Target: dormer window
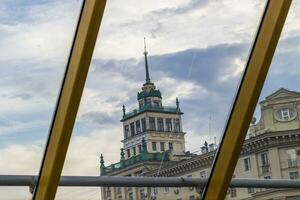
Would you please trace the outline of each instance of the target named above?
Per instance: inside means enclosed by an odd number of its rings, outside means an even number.
[[[278,110],[277,111],[275,114],[275,118],[280,121],[289,121],[295,118],[296,116],[296,111],[294,109],[290,108],[282,108]]]

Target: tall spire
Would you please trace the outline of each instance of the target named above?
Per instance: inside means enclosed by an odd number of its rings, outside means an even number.
[[[148,52],[146,50],[146,39],[144,36],[144,50],[145,62],[146,76],[146,83],[151,83],[150,77],[149,74],[148,63],[147,56]]]

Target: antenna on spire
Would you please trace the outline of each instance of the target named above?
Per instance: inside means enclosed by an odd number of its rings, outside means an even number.
[[[146,39],[144,36],[144,50],[145,62],[146,76],[146,83],[151,83],[150,77],[149,74],[149,69],[148,65],[147,54],[148,54],[146,50]]]

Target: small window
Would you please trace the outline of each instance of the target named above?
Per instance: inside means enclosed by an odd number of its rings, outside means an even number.
[[[133,147],[133,154],[135,157],[136,153],[136,147]]]
[[[164,191],[165,193],[169,193],[169,187],[164,187]]]
[[[157,118],[158,130],[159,131],[164,131],[164,125],[163,118]]]
[[[134,123],[130,123],[130,126],[131,136],[134,136],[135,134],[135,128]]]
[[[251,170],[251,163],[250,158],[245,158],[244,161],[244,165],[245,171],[247,171]]]
[[[267,152],[265,152],[261,154],[261,162],[262,166],[268,166],[269,164],[268,156]]]
[[[129,125],[125,125],[124,127],[124,131],[125,139],[129,137]]]
[[[161,151],[165,151],[165,142],[160,142],[160,147]]]
[[[152,142],[152,149],[153,151],[157,151],[157,149],[156,142]]]
[[[129,159],[131,155],[130,154],[130,149],[127,149],[127,156]]]
[[[174,119],[174,131],[176,132],[180,132],[181,131],[180,124],[180,119]]]
[[[190,195],[192,196],[189,196],[189,200],[195,200],[195,196],[194,195]]]
[[[271,176],[265,176],[264,179],[271,179]]]
[[[237,192],[236,188],[231,188],[229,189],[230,191],[230,197],[231,197],[234,198],[232,197],[237,197]]]
[[[173,143],[171,142],[169,142],[169,150],[173,150]]]
[[[255,188],[250,187],[249,189],[248,187],[248,194],[256,193],[255,192]]]
[[[145,132],[146,130],[146,120],[144,117],[142,120],[141,118],[142,128],[142,132]]]
[[[201,171],[200,174],[201,179],[202,178],[206,178],[206,171]]]
[[[155,131],[156,129],[155,118],[153,117],[149,117],[149,120],[150,130]]]
[[[138,145],[138,150],[140,154],[142,151],[142,145]]]
[[[137,134],[141,133],[141,129],[140,120],[139,120],[135,122],[136,124],[136,130]]]
[[[170,118],[167,118],[166,121],[166,131],[171,132],[172,130],[172,122]]]
[[[295,172],[289,172],[290,179],[295,180],[299,179],[299,172],[297,171],[293,171]]]

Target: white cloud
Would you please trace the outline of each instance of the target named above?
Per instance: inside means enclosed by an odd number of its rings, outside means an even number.
[[[202,86],[195,82],[191,81],[187,81],[179,80],[169,77],[165,77],[157,81],[157,85],[159,85],[160,89],[164,91],[164,103],[167,104],[175,104],[175,100],[177,96],[180,100],[201,99],[206,98],[208,94],[208,92],[205,87]]]
[[[241,75],[245,68],[245,61],[242,60],[238,58],[236,58],[235,60],[234,58],[233,64],[227,68],[226,69],[225,71],[220,72],[219,78],[219,81],[223,82],[230,81],[231,83],[232,79],[234,79],[241,76]]]

